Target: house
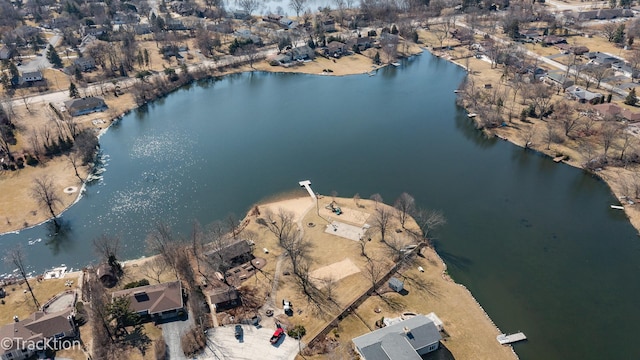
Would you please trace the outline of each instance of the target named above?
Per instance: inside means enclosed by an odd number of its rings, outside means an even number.
[[[519,37],[531,41],[536,41],[539,39],[540,35],[538,29],[525,29],[527,30],[523,30],[519,31]]]
[[[127,297],[130,301],[129,309],[138,314],[145,320],[151,320],[156,321],[170,319],[181,315],[184,311],[184,306],[182,289],[180,281],[143,286],[117,291],[112,293],[112,298]]]
[[[334,32],[336,31],[335,20],[333,19],[327,19],[329,20],[324,20],[321,22],[321,26],[324,31],[327,32]]]
[[[632,78],[636,78],[640,76],[640,71],[637,69],[632,68],[630,64],[621,62],[611,64],[611,68],[614,70],[622,73],[624,76]]]
[[[13,52],[11,48],[10,48],[6,45],[2,45],[2,47],[0,47],[0,60],[7,60],[11,58],[13,54]]]
[[[363,51],[372,47],[373,45],[373,41],[371,37],[367,36],[368,37],[359,37],[347,40],[346,46],[347,45],[349,49],[353,49],[355,45],[356,46],[358,47],[359,51]]]
[[[224,245],[210,251],[204,253],[205,257],[210,258],[216,258],[220,260],[230,267],[244,263],[251,260],[253,258],[251,246],[247,240],[240,239]]]
[[[597,111],[600,116],[605,117],[611,117],[630,122],[636,122],[640,121],[640,113],[633,112],[614,103],[604,103],[602,104],[594,105],[593,108]]]
[[[104,286],[109,288],[115,286],[118,280],[117,274],[115,272],[112,266],[106,263],[102,263],[97,267],[96,272],[97,277],[101,282]]]
[[[267,16],[263,17],[263,21],[267,22],[278,23],[279,23],[282,18],[282,16],[277,14],[268,14]]]
[[[95,60],[91,57],[81,57],[75,59],[72,65],[68,66],[64,68],[64,72],[69,75],[73,75],[78,69],[82,72],[90,71],[96,68]]]
[[[590,59],[589,63],[594,63],[596,64],[609,66],[614,63],[619,62],[623,62],[623,59],[614,56],[599,52],[590,52],[592,53],[587,53],[583,56],[585,56]]]
[[[315,58],[315,52],[312,48],[307,45],[303,45],[292,49],[291,52],[293,60],[299,60],[297,61],[306,60],[311,60]]]
[[[572,86],[574,82],[564,75],[567,74],[563,71],[549,71],[547,75],[544,77],[543,81],[548,84],[560,87],[563,89],[567,88],[568,86]]]
[[[241,304],[239,293],[236,288],[226,285],[227,284],[214,288],[206,293],[212,306],[214,306],[216,312],[222,311],[233,308]]]
[[[39,352],[36,344],[53,346],[55,342],[64,339],[75,338],[77,334],[73,309],[67,309],[62,311],[46,314],[40,311],[34,313],[24,320],[19,320],[16,316],[13,323],[0,327],[0,338],[4,341],[0,347],[0,359],[5,360],[20,360],[32,357]]]
[[[423,315],[418,315],[353,339],[356,350],[364,360],[420,360],[422,355],[432,352],[438,349],[441,338],[440,332],[432,320]]]
[[[39,71],[35,71],[33,72],[26,72],[21,75],[19,80],[19,84],[22,85],[29,85],[43,80],[43,76],[41,72]]]
[[[550,36],[546,36],[542,39],[542,43],[546,44],[547,45],[553,45],[562,43],[566,43],[566,39],[565,38],[554,35],[548,35]]]
[[[602,94],[589,91],[579,86],[574,85],[569,87],[565,90],[566,95],[569,99],[578,100],[580,103],[593,102],[594,100],[603,98]]]
[[[326,48],[324,50],[324,54],[327,56],[338,58],[344,55],[346,55],[348,50],[346,44],[336,41],[331,41],[331,42],[327,44]]]
[[[287,29],[295,28],[297,25],[297,23],[292,20],[288,18],[281,18],[279,22],[280,25]]]
[[[87,114],[97,112],[105,111],[108,107],[105,103],[103,99],[96,97],[85,97],[87,98],[75,99],[64,102],[68,112],[73,116],[78,116]]]
[[[589,52],[589,48],[585,46],[571,46],[569,50],[573,53],[577,55],[582,55]]]
[[[249,13],[247,11],[243,10],[236,10],[231,14],[233,14],[233,18],[239,20],[245,20],[250,18],[251,17]]]

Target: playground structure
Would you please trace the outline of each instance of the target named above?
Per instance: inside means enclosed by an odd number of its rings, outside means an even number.
[[[334,201],[333,201],[328,205],[327,204],[326,208],[331,211],[337,215],[341,215],[343,212],[339,206],[336,205],[338,204]]]

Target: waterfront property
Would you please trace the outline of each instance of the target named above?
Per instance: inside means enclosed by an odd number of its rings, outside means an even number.
[[[152,321],[164,320],[174,318],[180,315],[184,310],[184,306],[181,283],[179,281],[144,286],[118,291],[112,293],[112,298],[123,297],[129,298],[130,302],[129,308],[141,316],[143,320]]]
[[[95,112],[99,112],[107,110],[108,108],[103,99],[96,97],[85,97],[87,98],[75,99],[64,102],[68,112],[73,116],[79,116]]]
[[[353,342],[357,351],[364,360],[420,360],[422,355],[432,352],[438,349],[441,338],[440,332],[432,320],[423,315],[419,315],[361,336],[353,339]]]
[[[20,360],[30,358],[38,353],[36,344],[47,344],[52,345],[52,342],[70,338],[75,338],[77,334],[73,309],[67,309],[65,310],[48,314],[42,311],[35,312],[28,318],[20,321],[16,316],[13,323],[0,327],[0,338],[3,341],[0,347],[0,359],[5,360]]]

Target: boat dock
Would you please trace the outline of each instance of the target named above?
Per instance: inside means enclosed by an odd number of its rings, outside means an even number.
[[[509,335],[503,334],[498,335],[497,338],[498,342],[503,345],[517,342],[522,341],[527,339],[524,333],[520,332],[512,334]]]

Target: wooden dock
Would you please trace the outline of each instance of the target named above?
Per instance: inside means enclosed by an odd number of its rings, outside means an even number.
[[[498,335],[497,338],[498,342],[503,345],[517,342],[522,341],[527,339],[524,333],[520,332],[512,334],[509,335],[503,334]]]
[[[558,163],[565,160],[566,158],[565,154],[560,156],[556,157],[552,160],[557,163]]]

